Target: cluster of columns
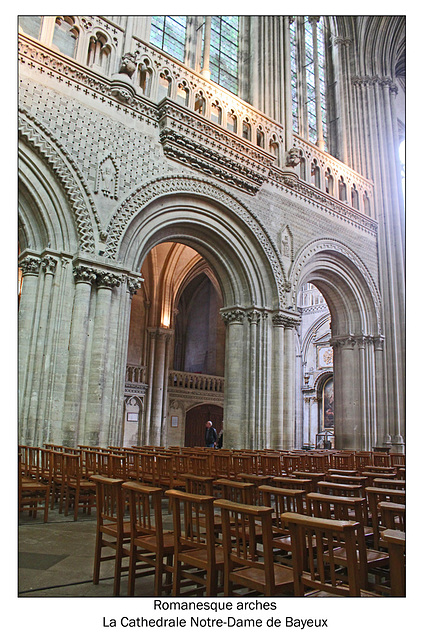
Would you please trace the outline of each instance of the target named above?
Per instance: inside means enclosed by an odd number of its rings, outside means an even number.
[[[281,449],[293,447],[295,420],[295,384],[294,373],[295,361],[294,328],[299,321],[295,314],[275,313],[266,310],[233,308],[220,312],[227,327],[226,342],[224,420],[227,432],[225,436],[227,447],[236,448],[258,448],[269,447]]]
[[[121,438],[122,424],[122,409],[131,298],[140,285],[140,278],[108,269],[103,265],[96,265],[67,256],[45,254],[38,255],[24,254],[19,263],[22,274],[22,285],[19,313],[19,442],[39,446],[50,439],[74,447],[78,442],[93,445],[115,444]]]

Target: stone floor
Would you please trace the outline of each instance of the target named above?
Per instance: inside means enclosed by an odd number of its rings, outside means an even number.
[[[71,513],[66,517],[58,512],[57,506],[49,514],[48,523],[43,523],[41,511],[34,520],[30,518],[27,513],[20,515],[18,526],[18,597],[111,597],[113,593],[113,584],[114,562],[105,562],[101,564],[100,581],[98,585],[93,585],[92,578],[96,528],[96,513],[90,515],[79,512],[78,520],[74,521]],[[154,582],[153,576],[136,579],[135,596],[151,596]],[[121,587],[121,596],[127,596],[127,572],[124,572]],[[167,503],[164,508],[165,529],[170,525],[171,515],[167,512]]]

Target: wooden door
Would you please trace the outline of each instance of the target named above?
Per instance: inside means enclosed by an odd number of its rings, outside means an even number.
[[[186,414],[185,437],[184,446],[205,446],[205,425],[208,420],[210,420],[218,434],[222,426],[223,418],[223,408],[217,405],[203,404],[192,408]]]

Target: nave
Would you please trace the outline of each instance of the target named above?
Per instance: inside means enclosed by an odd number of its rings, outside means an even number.
[[[406,528],[405,455],[385,452],[322,450],[307,451],[239,450],[220,450],[195,447],[69,448],[46,443],[43,447],[19,446],[19,597],[187,596],[382,597],[405,596],[405,532]]]

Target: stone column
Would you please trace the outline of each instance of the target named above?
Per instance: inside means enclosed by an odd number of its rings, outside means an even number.
[[[339,449],[358,449],[360,445],[358,434],[361,428],[360,409],[360,399],[356,396],[360,383],[358,354],[355,349],[356,341],[353,335],[331,339],[334,353],[334,385],[335,407],[335,446]]]
[[[108,399],[105,389],[107,385],[106,373],[107,348],[108,350],[111,328],[110,323],[112,294],[113,288],[120,285],[120,278],[115,274],[105,271],[98,271],[96,282],[97,288],[95,314],[93,325],[88,384],[87,404],[84,429],[84,443],[96,446],[102,442],[106,444],[104,435],[108,433],[109,421],[109,412],[105,409]]]
[[[285,94],[284,98],[285,120],[284,126],[285,144],[285,151],[287,154],[293,145],[293,126],[292,103],[292,84],[291,61],[290,28],[290,26],[294,20],[294,18],[290,16],[284,16],[284,60],[285,82]]]
[[[244,327],[243,323],[245,315],[244,310],[234,309],[220,313],[227,327],[226,342],[225,371],[224,416],[224,429],[227,435],[227,448],[245,448],[247,439],[244,401],[247,381],[245,377],[244,358],[246,347],[244,336]]]
[[[317,139],[316,144],[323,152],[324,148],[323,128],[321,102],[320,83],[319,69],[318,47],[317,24],[320,18],[319,16],[311,16],[309,20],[312,27],[313,47],[314,76],[315,80],[316,117]]]
[[[22,271],[23,282],[22,285],[18,317],[18,388],[19,410],[19,442],[22,444],[33,444],[30,442],[26,442],[25,436],[26,432],[26,421],[24,418],[27,395],[26,391],[29,369],[31,346],[34,338],[35,316],[37,307],[38,289],[38,277],[40,272],[41,258],[33,256],[27,256],[20,260],[19,265]]]
[[[249,351],[248,356],[249,372],[249,383],[247,391],[248,431],[248,448],[260,448],[262,440],[259,433],[260,421],[259,409],[260,403],[259,393],[260,389],[259,370],[259,340],[258,336],[259,326],[261,316],[260,312],[253,310],[248,313],[247,317],[249,324]]]
[[[47,351],[49,345],[46,344],[46,339],[50,317],[50,311],[52,288],[52,283],[55,273],[57,264],[57,260],[50,256],[46,256],[41,259],[41,264],[44,276],[41,298],[40,313],[35,331],[37,332],[33,365],[31,376],[32,380],[31,388],[27,386],[27,394],[30,393],[27,420],[27,433],[35,445],[42,446],[43,432],[37,428],[37,415],[39,410],[42,405],[42,396],[46,394],[46,389],[44,388],[46,350]]]
[[[76,446],[80,430],[83,432],[81,409],[86,353],[89,330],[89,317],[92,287],[96,279],[96,273],[93,268],[82,265],[76,265],[73,270],[75,281],[75,291],[70,333],[67,378],[64,405],[64,416],[62,425],[63,437],[63,444],[70,446]]]
[[[167,394],[167,369],[168,363],[166,358],[167,354],[166,344],[170,338],[171,330],[159,328],[152,330],[152,347],[153,357],[151,362],[152,376],[149,380],[151,385],[150,392],[151,397],[150,416],[149,443],[155,445],[161,445],[162,434],[164,403],[164,394]]]

